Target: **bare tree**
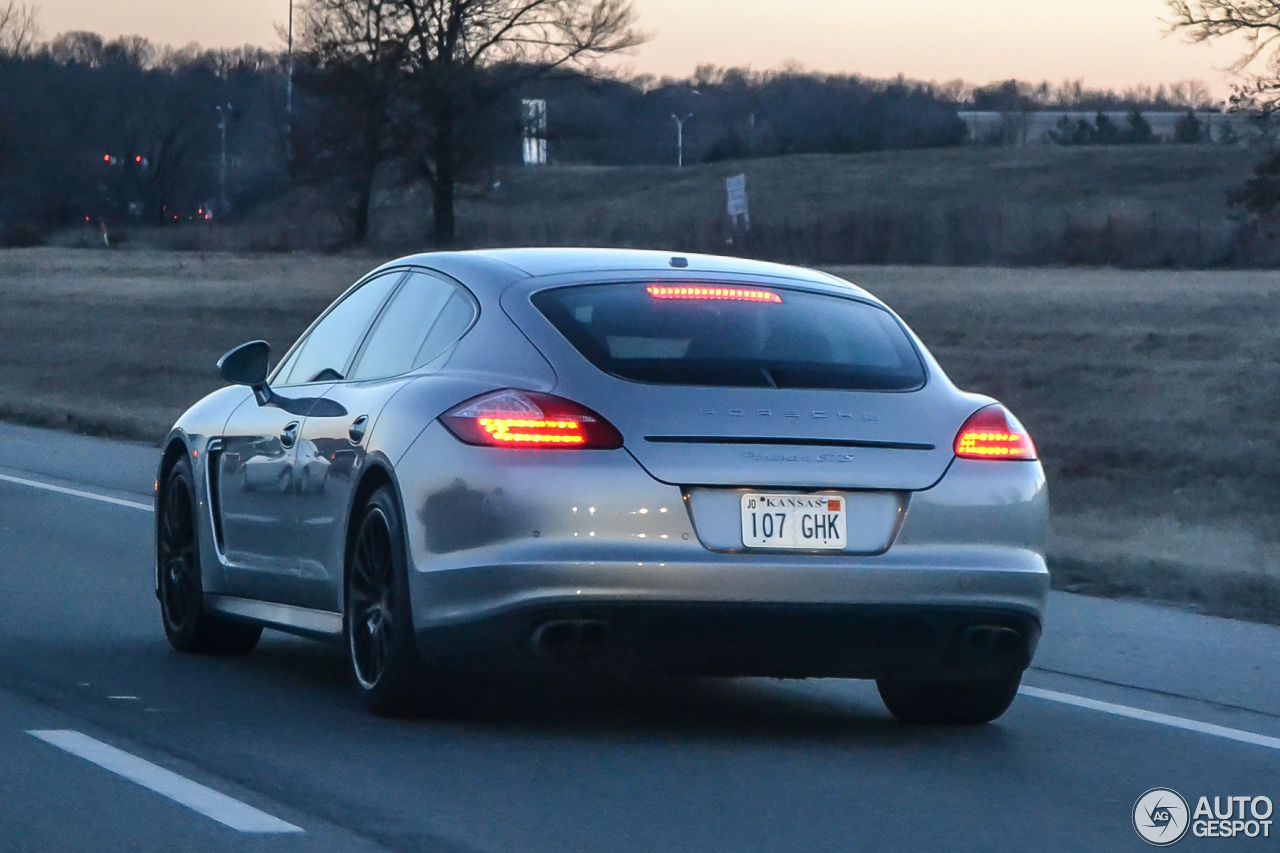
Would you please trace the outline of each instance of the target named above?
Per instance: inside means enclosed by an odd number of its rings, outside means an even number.
[[[122,194],[142,205],[138,213],[155,224],[167,224],[175,213],[178,196],[199,162],[212,160],[213,119],[207,82],[198,70],[189,69],[163,76],[155,72],[129,76],[127,86],[122,86],[104,118],[104,129],[115,150],[121,152],[122,160],[119,167]]]
[[[1233,67],[1238,72],[1247,72],[1261,59],[1264,68],[1252,72],[1252,80],[1235,88],[1231,101],[1234,108],[1260,111],[1266,124],[1280,105],[1280,0],[1168,0],[1175,17],[1171,28],[1184,31],[1190,42],[1202,42],[1233,35],[1242,37],[1247,48]],[[1242,208],[1255,220],[1274,221],[1280,211],[1280,153],[1272,138],[1255,170],[1255,176],[1240,187],[1228,192],[1228,200],[1233,207]],[[1195,113],[1189,113],[1179,126],[1180,135],[1190,137]],[[1199,135],[1198,123],[1193,130]]]
[[[106,39],[99,34],[87,31],[69,31],[60,34],[46,44],[42,53],[61,66],[76,65],[91,69],[100,69],[107,59]]]
[[[1280,0],[1167,0],[1174,17],[1170,24],[1171,31],[1181,31],[1190,43],[1200,43],[1231,36],[1238,36],[1244,42],[1245,50],[1232,68],[1239,73],[1252,73],[1249,82],[1236,86],[1232,101],[1236,107],[1272,112],[1280,103]],[[1259,59],[1263,67],[1258,69]]]
[[[319,186],[334,196],[338,215],[353,242],[363,242],[368,232],[369,216],[375,181],[382,164],[392,157],[392,106],[403,94],[404,45],[389,30],[394,19],[390,3],[332,1],[306,3],[302,10],[299,32],[303,56],[295,71],[295,82],[302,97],[293,125],[292,144],[295,178]]]
[[[432,192],[433,235],[436,245],[449,246],[455,237],[454,203],[456,187],[474,158],[492,110],[527,80],[568,64],[583,66],[597,58],[638,45],[644,37],[634,29],[635,17],[630,0],[309,0],[304,8],[305,37],[328,62],[358,63],[380,72],[389,66],[395,71],[394,91],[388,109],[389,123],[395,127],[396,154],[427,182]]]
[[[1172,105],[1193,110],[1205,110],[1214,106],[1215,100],[1205,83],[1199,80],[1185,80],[1172,83],[1169,87],[1169,100]]]
[[[40,34],[39,28],[37,24],[35,7],[15,0],[8,0],[8,3],[0,3],[0,57],[21,57],[29,55],[35,46]]]

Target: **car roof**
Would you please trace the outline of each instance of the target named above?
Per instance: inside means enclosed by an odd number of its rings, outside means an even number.
[[[423,253],[400,258],[385,265],[389,267],[415,265],[439,270],[473,284],[477,274],[497,285],[507,285],[517,278],[615,272],[682,272],[701,277],[714,274],[757,275],[850,289],[863,296],[871,296],[867,292],[844,280],[820,271],[800,267],[735,257],[692,253],[629,249],[555,247],[551,248],[515,248]],[[672,258],[682,258],[688,266],[673,266]]]

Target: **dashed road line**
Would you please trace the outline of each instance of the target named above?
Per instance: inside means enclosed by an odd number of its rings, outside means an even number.
[[[1018,689],[1020,694],[1040,699],[1185,730],[1272,749],[1280,751],[1280,738],[1273,737],[1185,718],[1039,688],[1024,685]]]
[[[121,506],[152,512],[154,508],[152,504],[129,500],[93,492],[61,486],[50,483],[4,474],[0,474],[0,481],[6,482],[78,497],[95,500]]]
[[[30,730],[28,734],[133,782],[231,828],[244,833],[302,833],[302,829],[244,803],[145,760],[73,730]]]

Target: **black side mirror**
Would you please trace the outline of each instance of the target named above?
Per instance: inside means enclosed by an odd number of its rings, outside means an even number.
[[[218,373],[225,381],[235,384],[252,386],[259,405],[265,405],[273,396],[268,384],[270,345],[265,341],[259,340],[243,344],[233,349],[220,358],[217,364]]]

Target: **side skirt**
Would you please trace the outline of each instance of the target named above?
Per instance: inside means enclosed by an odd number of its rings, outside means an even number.
[[[274,629],[314,639],[337,641],[343,634],[343,618],[341,614],[275,603],[222,595],[206,594],[204,598],[205,608],[210,612],[244,621],[261,624]]]

